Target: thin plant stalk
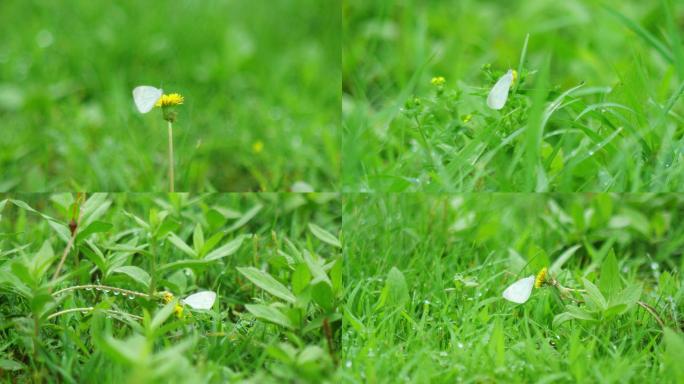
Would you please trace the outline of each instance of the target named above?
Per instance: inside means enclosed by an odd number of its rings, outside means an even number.
[[[169,191],[173,193],[174,191],[174,165],[173,142],[173,131],[172,122],[168,120],[168,154],[169,168],[168,172],[169,180]]]
[[[86,285],[80,285],[68,287],[54,293],[53,296],[57,296],[71,291],[84,289],[88,289],[105,290],[109,291],[118,292],[125,295],[132,296],[136,296],[144,298],[153,298],[156,296],[136,291],[109,286],[96,284],[88,284]]]

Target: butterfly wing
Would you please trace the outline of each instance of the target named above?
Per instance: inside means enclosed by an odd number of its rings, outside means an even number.
[[[519,304],[525,303],[529,298],[533,289],[535,281],[535,275],[531,275],[527,277],[519,280],[515,282],[505,289],[503,293],[503,297],[507,300]]]
[[[513,75],[512,70],[510,70],[500,78],[496,83],[490,92],[487,98],[487,103],[488,107],[497,110],[499,110],[503,108],[507,100],[509,91],[513,81]]]
[[[161,97],[163,93],[163,90],[150,86],[139,86],[133,89],[133,96],[135,104],[139,112],[146,113],[150,111]]]
[[[216,293],[212,291],[203,291],[191,295],[182,300],[183,303],[195,309],[206,310],[211,309],[215,301],[216,297]]]

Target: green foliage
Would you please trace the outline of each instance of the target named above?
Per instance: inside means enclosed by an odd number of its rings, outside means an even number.
[[[343,78],[343,186],[348,190],[391,192],[414,191],[440,192],[497,191],[575,192],[582,191],[649,191],[666,192],[682,190],[684,170],[681,153],[684,105],[680,102],[684,87],[684,49],[680,19],[684,13],[683,3],[666,0],[652,2],[571,0],[560,3],[550,0],[511,4],[501,1],[460,1],[456,4],[448,2],[411,0],[401,2],[349,0],[343,10]],[[514,67],[519,72],[503,110],[492,110],[486,106],[485,99],[499,77]]]
[[[343,211],[345,291],[342,355],[346,369],[342,373],[347,382],[379,382],[392,381],[450,383],[470,380],[481,382],[678,382],[680,331],[684,290],[680,271],[684,262],[679,251],[684,232],[677,223],[684,218],[684,200],[678,194],[475,194],[453,195],[417,194],[354,195],[346,198]],[[520,277],[538,273],[538,262],[550,267],[545,285],[534,289],[528,302],[515,306],[501,298],[503,290]],[[658,319],[674,331],[663,331]]]
[[[175,108],[178,115],[174,128],[176,191],[288,191],[301,182],[317,191],[337,191],[340,157],[340,0],[321,2],[317,0],[273,1],[223,0],[149,3],[134,0],[97,4],[89,0],[68,0],[59,2],[24,1],[4,2],[0,7],[0,34],[14,38],[0,40],[0,116],[3,120],[0,141],[0,192],[11,191],[29,192],[76,190],[93,191],[165,191],[168,184],[166,171],[167,127],[159,107],[144,116],[133,107],[132,88],[144,84],[162,88],[167,93],[178,92],[186,98],[184,104]]]
[[[341,312],[339,308],[343,293],[340,249],[328,243],[340,241],[330,234],[337,231],[341,221],[337,194],[184,195],[94,194],[82,199],[70,194],[18,195],[11,200],[0,200],[0,339],[0,378],[20,382],[84,382],[96,377],[103,382],[168,383],[247,381],[270,382],[301,380],[312,382],[332,382],[340,343]],[[210,310],[195,310],[184,304],[182,298],[204,289],[217,292],[217,301]],[[315,222],[329,237],[319,240],[310,236],[310,227]],[[68,249],[63,268],[55,280],[55,273],[64,249]],[[70,240],[69,223],[76,212],[76,236]],[[73,249],[65,248],[73,239]]]

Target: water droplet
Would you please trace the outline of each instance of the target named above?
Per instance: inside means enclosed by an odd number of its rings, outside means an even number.
[[[431,304],[429,300],[424,300],[424,305],[430,305]]]
[[[133,295],[129,295],[128,298],[130,300],[132,300],[136,297]]]
[[[94,289],[91,287],[86,287],[87,292],[88,291],[92,291]]]
[[[103,289],[99,287],[96,287],[97,292],[98,291],[101,291]]]
[[[83,310],[80,312],[84,315],[85,315],[89,312],[87,310]]]
[[[111,291],[107,289],[103,289],[103,291],[106,295],[107,294]]]
[[[116,297],[117,296],[121,293],[118,291],[113,291],[113,293]]]
[[[589,151],[588,154],[588,156],[593,156],[594,155],[594,151]]]

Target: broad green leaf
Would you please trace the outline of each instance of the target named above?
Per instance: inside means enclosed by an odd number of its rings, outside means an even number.
[[[96,245],[90,241],[86,240],[85,245],[80,246],[79,248],[83,254],[97,266],[99,270],[103,272],[107,272],[107,263],[105,257]]]
[[[602,264],[600,272],[601,273],[598,285],[599,289],[608,300],[617,295],[621,287],[621,283],[618,270],[618,267],[614,251],[611,249]]]
[[[557,274],[560,270],[563,265],[567,262],[582,245],[574,245],[563,252],[552,264],[549,269],[549,273],[553,275]]]
[[[169,233],[168,237],[167,238],[173,245],[184,253],[194,258],[198,257],[197,256],[197,253],[179,237],[174,233]]]
[[[104,215],[111,205],[111,201],[107,200],[107,193],[94,193],[88,198],[81,208],[81,214],[82,220],[81,224],[85,227],[96,221]]]
[[[135,215],[124,210],[123,209],[123,214],[132,219],[141,227],[145,229],[149,229],[150,225],[142,219]]]
[[[603,311],[607,308],[607,302],[606,300],[597,287],[586,279],[582,278],[585,288],[587,292],[584,296],[586,301],[591,304],[596,308]]]
[[[303,259],[307,265],[313,277],[311,284],[315,284],[322,281],[332,286],[332,282],[330,280],[323,267],[314,259],[314,255],[311,255],[308,251],[304,251],[302,254]]]
[[[258,204],[252,208],[244,214],[243,214],[241,218],[234,223],[227,229],[226,228],[225,233],[229,233],[234,231],[238,229],[243,226],[258,214],[258,212],[264,207],[260,204]]]
[[[673,330],[669,328],[665,328],[663,334],[663,341],[665,345],[665,351],[663,358],[667,368],[676,379],[675,382],[684,382],[684,363],[684,338],[681,333]]]
[[[625,304],[616,304],[608,307],[603,313],[603,318],[605,319],[609,319],[613,317],[621,314],[628,310],[628,306]]]
[[[172,300],[163,307],[156,312],[150,324],[150,329],[154,330],[160,327],[168,318],[174,311],[175,307],[177,304],[177,300]]]
[[[379,309],[385,306],[394,307],[400,306],[407,302],[410,298],[405,278],[402,272],[393,266],[388,275],[378,303],[376,305],[376,309]]]
[[[625,304],[628,308],[634,306],[637,302],[640,299],[643,287],[640,283],[630,283],[622,290],[611,299],[611,304],[615,305],[620,304]]]
[[[298,263],[295,267],[294,271],[292,272],[291,281],[292,289],[295,294],[301,293],[308,285],[311,279],[311,274],[306,264],[302,263]]]
[[[111,273],[122,273],[130,277],[137,282],[145,286],[145,287],[149,287],[151,279],[150,275],[144,270],[138,267],[134,266],[123,266],[112,269]]]
[[[199,256],[200,254],[205,242],[203,230],[201,224],[197,223],[193,232],[193,247],[195,251]]]
[[[149,353],[145,338],[140,335],[136,334],[125,340],[116,339],[111,336],[107,336],[104,338],[103,349],[108,355],[121,363],[135,365],[145,361],[146,357]]]
[[[344,309],[344,317],[347,322],[347,324],[352,326],[356,332],[362,335],[364,335],[366,330],[366,328],[362,322],[346,307]]]
[[[94,221],[82,230],[78,231],[76,239],[76,243],[80,243],[81,241],[85,239],[92,234],[106,232],[112,229],[113,225],[112,224],[100,221]]]
[[[25,367],[24,365],[20,363],[13,360],[3,359],[5,358],[0,358],[0,371],[4,370],[7,371],[12,371],[24,369]]]
[[[55,260],[55,255],[50,243],[46,239],[43,243],[39,251],[36,253],[31,262],[31,270],[33,277],[36,281],[40,281],[51,264]]]
[[[553,323],[553,328],[557,327],[563,323],[570,320],[575,319],[592,321],[596,319],[589,313],[578,307],[573,305],[566,305],[566,311],[554,316]]]
[[[335,305],[335,298],[331,286],[322,282],[320,282],[313,286],[311,294],[314,301],[323,308],[326,312],[333,312]]]
[[[557,328],[558,327],[562,324],[575,318],[568,312],[563,312],[554,316],[552,323],[553,328]]]
[[[503,329],[501,321],[497,319],[494,323],[490,336],[488,346],[489,354],[493,359],[497,368],[503,365],[505,361],[505,345]]]
[[[308,226],[313,235],[322,241],[328,244],[338,248],[342,248],[342,245],[338,238],[329,232],[315,224],[309,222]]]
[[[324,359],[327,355],[325,351],[321,347],[314,345],[308,345],[301,351],[297,358],[297,364],[301,365],[305,364],[316,363]]]
[[[254,284],[272,295],[288,302],[293,303],[296,301],[294,294],[278,281],[269,274],[254,267],[248,267],[244,268],[238,267],[237,270]]]
[[[68,242],[71,237],[71,233],[69,228],[65,225],[56,221],[49,220],[48,225],[56,232],[58,236],[64,243],[68,243]]]
[[[244,239],[244,236],[239,236],[234,239],[207,254],[204,258],[206,261],[211,261],[223,258],[231,255],[238,251]]]
[[[289,318],[277,309],[273,307],[264,305],[256,304],[246,304],[245,308],[256,317],[288,328],[293,329],[294,327]]]

